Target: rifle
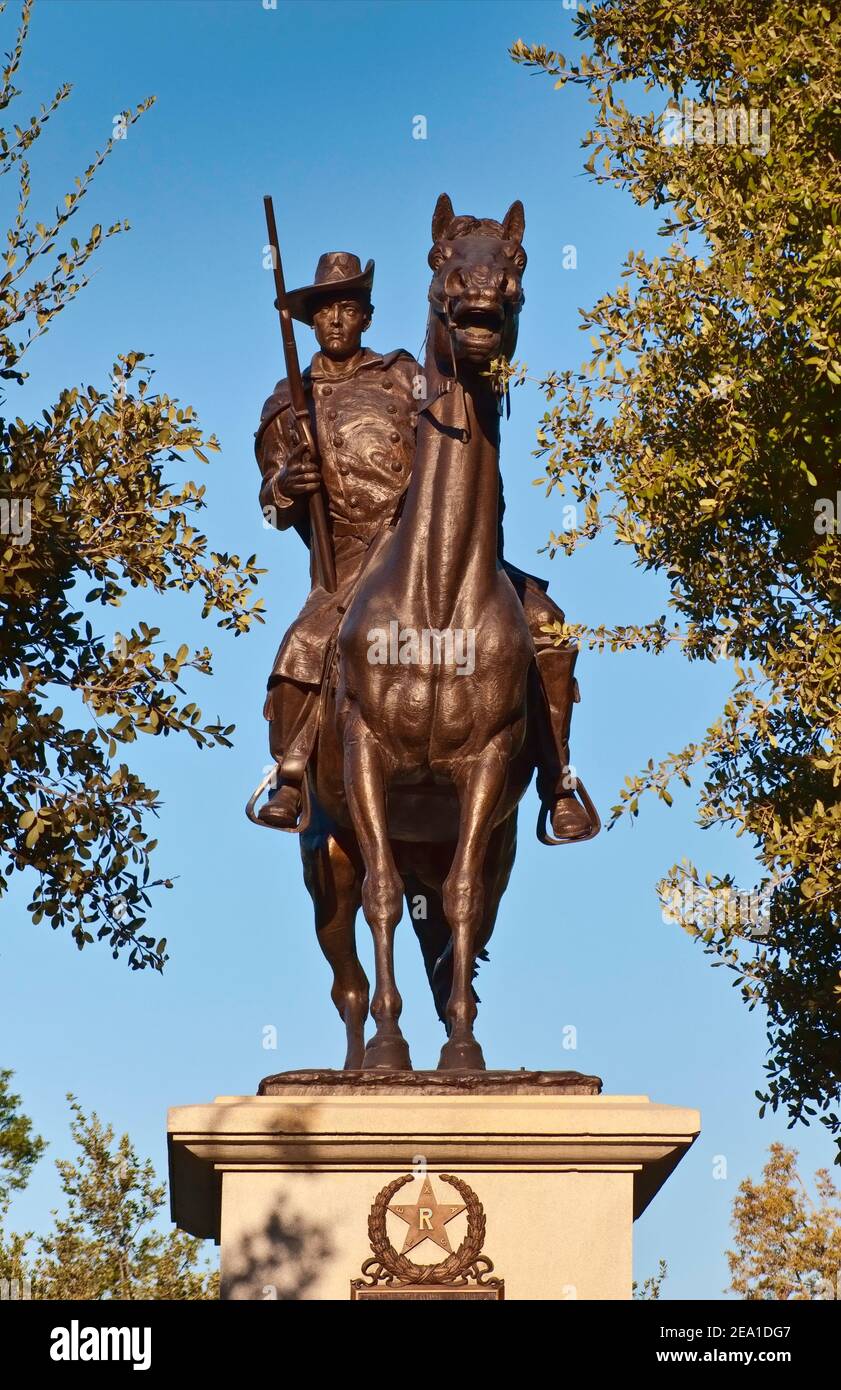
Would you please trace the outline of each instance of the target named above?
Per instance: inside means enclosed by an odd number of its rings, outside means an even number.
[[[276,298],[294,423],[290,431],[290,438],[294,448],[303,440],[316,467],[320,469],[320,459],[312,427],[301,375],[292,319],[288,306],[272,199],[270,195],[264,195],[264,203],[269,242],[272,254]],[[309,495],[309,517],[312,543],[319,577],[323,588],[331,593],[336,591],[335,561],[327,523],[322,490]]]

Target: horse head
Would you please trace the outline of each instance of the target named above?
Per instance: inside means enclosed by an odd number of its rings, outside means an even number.
[[[468,215],[455,216],[449,195],[443,194],[438,199],[432,221],[433,245],[428,258],[433,277],[429,292],[433,334],[432,345],[439,364],[463,363],[485,368],[495,357],[511,358],[516,346],[519,314],[524,302],[522,276],[527,260],[522,244],[525,221],[522,202],[514,201],[502,222]]]

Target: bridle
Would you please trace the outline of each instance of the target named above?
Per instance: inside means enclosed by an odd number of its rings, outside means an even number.
[[[460,387],[462,410],[465,423],[462,429],[463,441],[468,443],[471,437],[469,416],[464,386],[458,375],[458,363],[455,352],[455,325],[453,319],[452,307],[455,302],[452,296],[443,292],[440,302],[440,308],[435,300],[431,301],[433,310],[443,325],[446,332],[452,368],[452,379],[443,381],[433,395],[427,398],[417,413],[424,413],[444,395],[452,393],[456,386]],[[506,418],[510,418],[510,389],[507,381],[503,387],[495,379],[492,383],[492,388],[497,398],[497,412],[502,417],[504,404]],[[427,327],[421,347],[419,360],[424,360],[428,344],[431,317],[427,322]]]

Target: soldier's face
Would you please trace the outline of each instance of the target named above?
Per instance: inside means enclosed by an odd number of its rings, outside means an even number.
[[[367,303],[351,297],[328,300],[318,306],[313,315],[313,327],[321,350],[329,357],[335,360],[342,360],[353,356],[360,348],[362,335],[370,323],[370,309]]]

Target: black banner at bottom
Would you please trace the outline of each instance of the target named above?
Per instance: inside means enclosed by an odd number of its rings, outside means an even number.
[[[7,1370],[12,1350],[24,1352],[25,1369],[50,1383],[89,1383],[124,1373],[156,1379],[158,1375],[187,1371],[193,1384],[205,1373],[216,1387],[228,1377],[257,1374],[262,1368],[287,1376],[295,1363],[297,1375],[317,1371],[320,1378],[334,1358],[338,1367],[353,1359],[358,1374],[388,1355],[394,1333],[380,1332],[389,1326],[389,1315],[374,1315],[371,1324],[354,1302],[398,1300],[348,1299],[347,1303],[209,1302],[0,1302],[0,1331]],[[632,1301],[591,1303],[574,1301],[525,1303],[496,1297],[492,1300],[418,1300],[423,1301],[503,1301],[497,1315],[457,1313],[447,1325],[447,1376],[463,1356],[479,1370],[489,1352],[498,1357],[500,1333],[516,1332],[519,1354],[525,1361],[577,1352],[586,1355],[589,1372],[663,1368],[680,1375],[681,1368],[732,1365],[748,1368],[781,1368],[799,1376],[831,1359],[839,1328],[839,1302]],[[413,1335],[428,1337],[431,1327],[411,1314]]]

